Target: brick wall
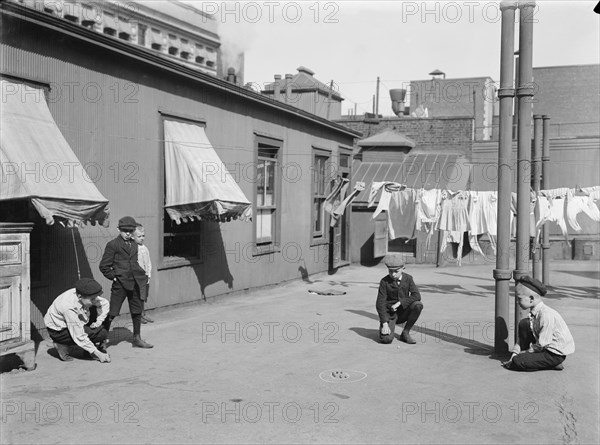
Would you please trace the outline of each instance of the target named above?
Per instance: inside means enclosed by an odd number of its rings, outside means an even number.
[[[437,118],[388,117],[379,119],[368,119],[358,116],[358,117],[342,119],[336,122],[363,133],[364,139],[387,129],[391,129],[403,134],[415,141],[417,149],[422,150],[439,151],[466,154],[470,154],[472,146],[473,128],[473,119],[469,117]]]
[[[581,65],[546,67],[533,68],[533,73],[535,88],[535,94],[533,108],[533,114],[548,115],[551,119],[551,137],[600,136],[600,126],[598,122],[600,114],[600,65]]]

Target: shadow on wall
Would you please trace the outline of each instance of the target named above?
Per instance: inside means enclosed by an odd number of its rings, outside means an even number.
[[[219,223],[215,222],[203,222],[201,232],[202,245],[201,254],[202,261],[194,265],[193,269],[196,275],[201,288],[202,299],[206,300],[206,288],[211,285],[222,281],[226,283],[229,289],[233,289],[233,283],[234,279],[229,269],[226,252],[220,228]]]
[[[57,223],[50,226],[40,216],[28,200],[23,200],[13,205],[8,212],[5,206],[0,206],[3,221],[10,222],[32,222],[34,225],[30,235],[29,263],[30,267],[30,338],[34,341],[36,354],[40,344],[47,336],[46,330],[43,318],[51,304],[57,296],[66,290],[73,287],[78,278],[78,267],[81,277],[93,277],[91,267],[78,229],[67,228]],[[22,365],[20,358],[11,354],[2,358],[0,368],[1,372],[6,372]]]
[[[72,288],[78,279],[78,270],[81,277],[94,277],[78,228],[67,228],[57,224],[46,226],[44,222],[36,221],[35,231],[43,232],[41,237],[32,235],[31,264],[31,299],[32,339],[37,342],[42,340],[40,330],[45,329],[43,318],[49,307],[56,297],[68,289]]]
[[[20,200],[9,203],[3,202],[0,206],[0,213],[4,222],[30,222],[34,224],[30,237],[29,263],[30,267],[30,289],[31,339],[38,343],[44,339],[42,335],[45,331],[43,317],[53,300],[61,293],[72,287],[78,278],[78,266],[82,277],[93,277],[87,255],[78,229],[67,228],[57,223],[53,225],[48,225],[31,204],[30,200]]]
[[[367,267],[372,267],[377,265],[381,262],[382,258],[374,258],[374,234],[372,234],[363,244],[360,249],[360,265]]]

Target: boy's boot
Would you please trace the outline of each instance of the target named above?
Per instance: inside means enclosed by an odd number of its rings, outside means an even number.
[[[142,339],[141,339],[140,335],[134,335],[133,342],[132,340],[132,345],[133,347],[144,348],[153,348],[153,345],[146,342]]]

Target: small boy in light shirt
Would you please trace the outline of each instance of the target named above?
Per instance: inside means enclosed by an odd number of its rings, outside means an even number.
[[[148,277],[148,281],[144,289],[140,289],[140,297],[144,304],[147,300],[149,295],[149,283],[151,275],[151,270],[152,268],[149,250],[144,244],[145,236],[144,226],[138,223],[133,235],[133,239],[138,245],[138,262]],[[142,324],[155,322],[147,316],[145,310],[142,313]]]
[[[529,276],[522,276],[516,280],[516,296],[519,306],[523,309],[529,309],[529,316],[520,321],[518,332],[519,337],[513,348],[511,359],[501,365],[508,369],[519,371],[533,371],[554,369],[559,370],[564,369],[563,363],[568,355],[574,353],[575,349],[574,339],[562,316],[555,310],[547,306],[542,302],[542,298],[547,292],[545,285],[538,280]]]

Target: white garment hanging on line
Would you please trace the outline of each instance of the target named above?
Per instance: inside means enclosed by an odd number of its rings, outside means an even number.
[[[469,223],[470,227],[469,234],[469,241],[471,248],[485,257],[478,242],[477,236],[483,234],[488,234],[492,248],[495,255],[495,242],[494,238],[497,234],[497,191],[470,191],[469,213]]]
[[[415,237],[416,221],[416,211],[417,191],[411,188],[407,188],[403,190],[392,192],[388,214],[388,233],[389,239],[404,238],[412,239]]]
[[[570,227],[579,232],[582,229],[577,220],[577,215],[580,213],[584,213],[594,221],[596,222],[600,222],[600,210],[591,196],[574,196],[574,190],[571,190],[567,198],[567,208],[566,212],[567,216],[567,221]]]

